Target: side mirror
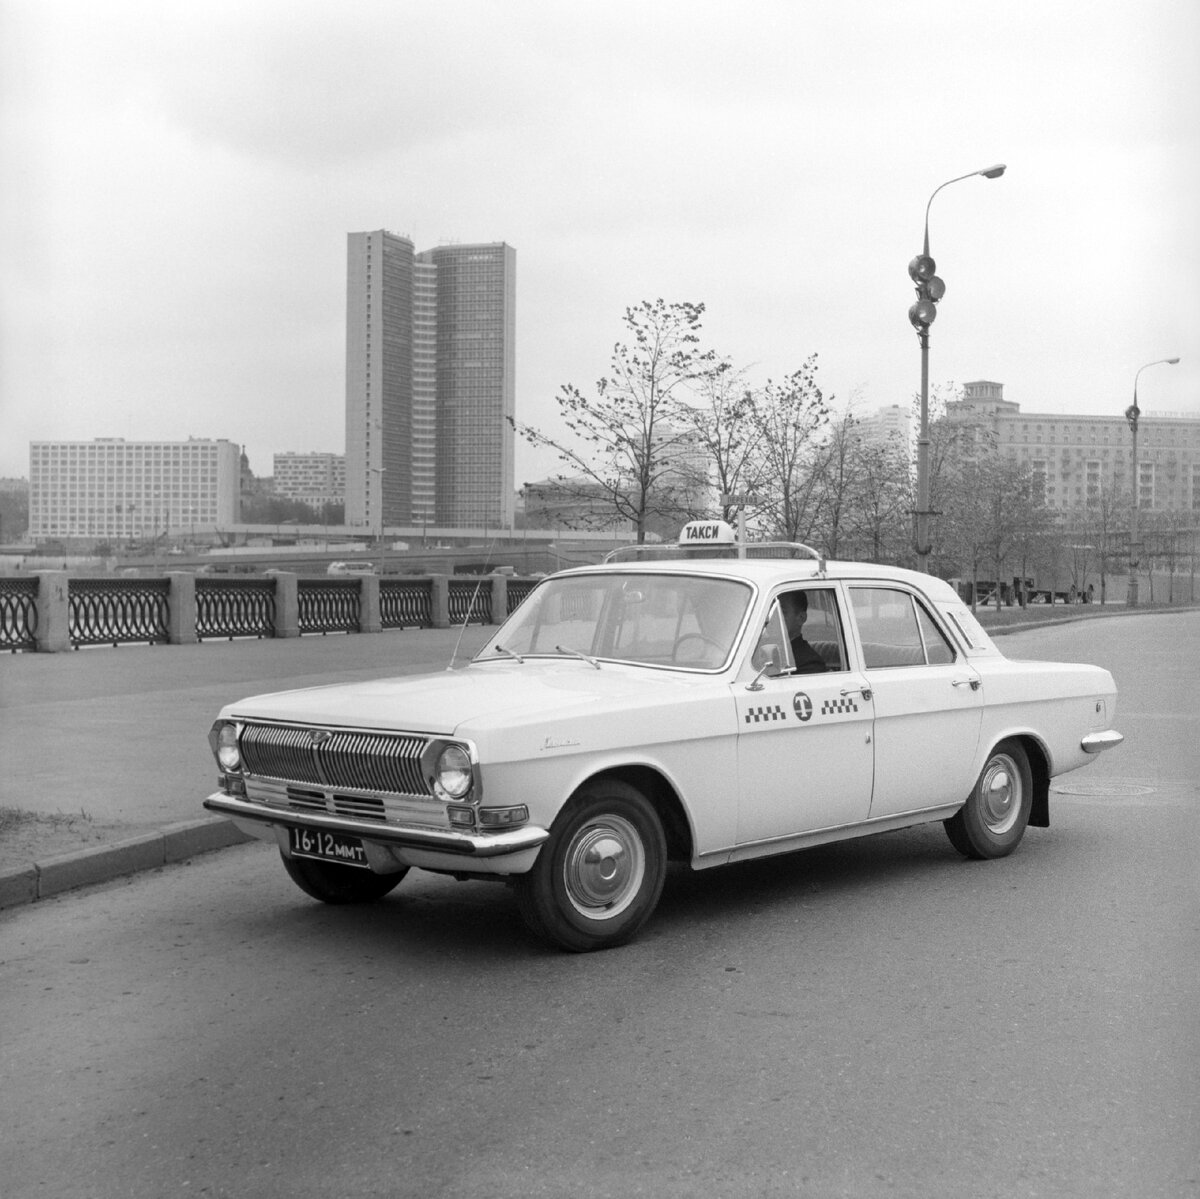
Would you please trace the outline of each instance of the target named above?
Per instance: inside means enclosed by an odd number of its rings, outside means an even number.
[[[761,643],[755,649],[752,656],[752,664],[757,670],[755,677],[747,686],[747,690],[753,691],[762,690],[764,685],[761,681],[764,676],[771,677],[778,677],[784,673],[783,657],[780,648],[773,644]]]

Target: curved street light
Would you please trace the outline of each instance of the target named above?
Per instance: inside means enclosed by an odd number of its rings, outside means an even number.
[[[1140,493],[1140,481],[1138,471],[1137,440],[1140,411],[1137,398],[1138,379],[1143,370],[1155,365],[1180,363],[1178,356],[1151,361],[1142,366],[1136,371],[1133,394],[1133,403],[1126,409],[1124,414],[1130,426],[1132,435],[1131,465],[1132,473],[1132,504],[1130,521],[1129,574],[1127,594],[1127,606],[1136,608],[1138,601],[1138,591],[1137,568],[1139,564],[1138,522]]]
[[[926,207],[922,253],[911,261],[908,268],[910,276],[916,286],[917,300],[909,309],[909,318],[917,332],[921,349],[920,426],[918,440],[918,491],[915,527],[915,547],[918,570],[926,571],[931,548],[928,528],[930,497],[929,458],[928,377],[929,328],[936,316],[936,305],[945,293],[945,284],[936,274],[936,265],[929,253],[929,213],[934,197],[944,188],[954,183],[977,176],[992,179],[1004,175],[1006,164],[995,164],[946,181],[933,190]]]

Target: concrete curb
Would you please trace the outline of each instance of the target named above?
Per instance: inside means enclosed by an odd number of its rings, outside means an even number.
[[[111,844],[50,857],[27,866],[0,871],[0,909],[31,903],[71,890],[184,860],[199,854],[253,840],[223,816],[172,823],[157,831]]]

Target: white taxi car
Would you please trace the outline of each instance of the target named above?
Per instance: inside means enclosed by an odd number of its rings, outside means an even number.
[[[1123,740],[1113,728],[1116,692],[1111,674],[1096,666],[1010,661],[1002,655],[949,585],[930,576],[884,566],[823,561],[805,546],[738,546],[727,524],[688,525],[672,553],[653,561],[633,555],[545,578],[465,668],[436,675],[313,688],[251,698],[225,707],[210,734],[221,786],[203,805],[278,845],[287,874],[308,894],[330,904],[380,899],[414,867],[462,878],[497,876],[513,885],[521,913],[534,932],[571,951],[599,949],[630,940],[656,908],[670,859],[699,869],[926,822],[942,821],[954,847],[970,858],[998,858],[1015,849],[1027,826],[1049,824],[1049,782]]]

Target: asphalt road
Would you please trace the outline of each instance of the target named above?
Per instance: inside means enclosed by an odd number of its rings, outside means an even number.
[[[412,874],[386,902],[366,910],[314,905],[287,880],[272,849],[254,844],[0,915],[0,1195],[25,1196],[945,1196],[1200,1196],[1200,717],[1194,664],[1200,660],[1200,613],[1105,620],[1006,637],[1008,655],[1093,660],[1112,668],[1122,689],[1118,720],[1127,744],[1057,784],[1050,830],[1031,830],[1016,855],[996,863],[964,863],[937,825],[697,875],[673,874],[656,917],[633,946],[592,956],[560,955],[529,939],[504,888]]]

